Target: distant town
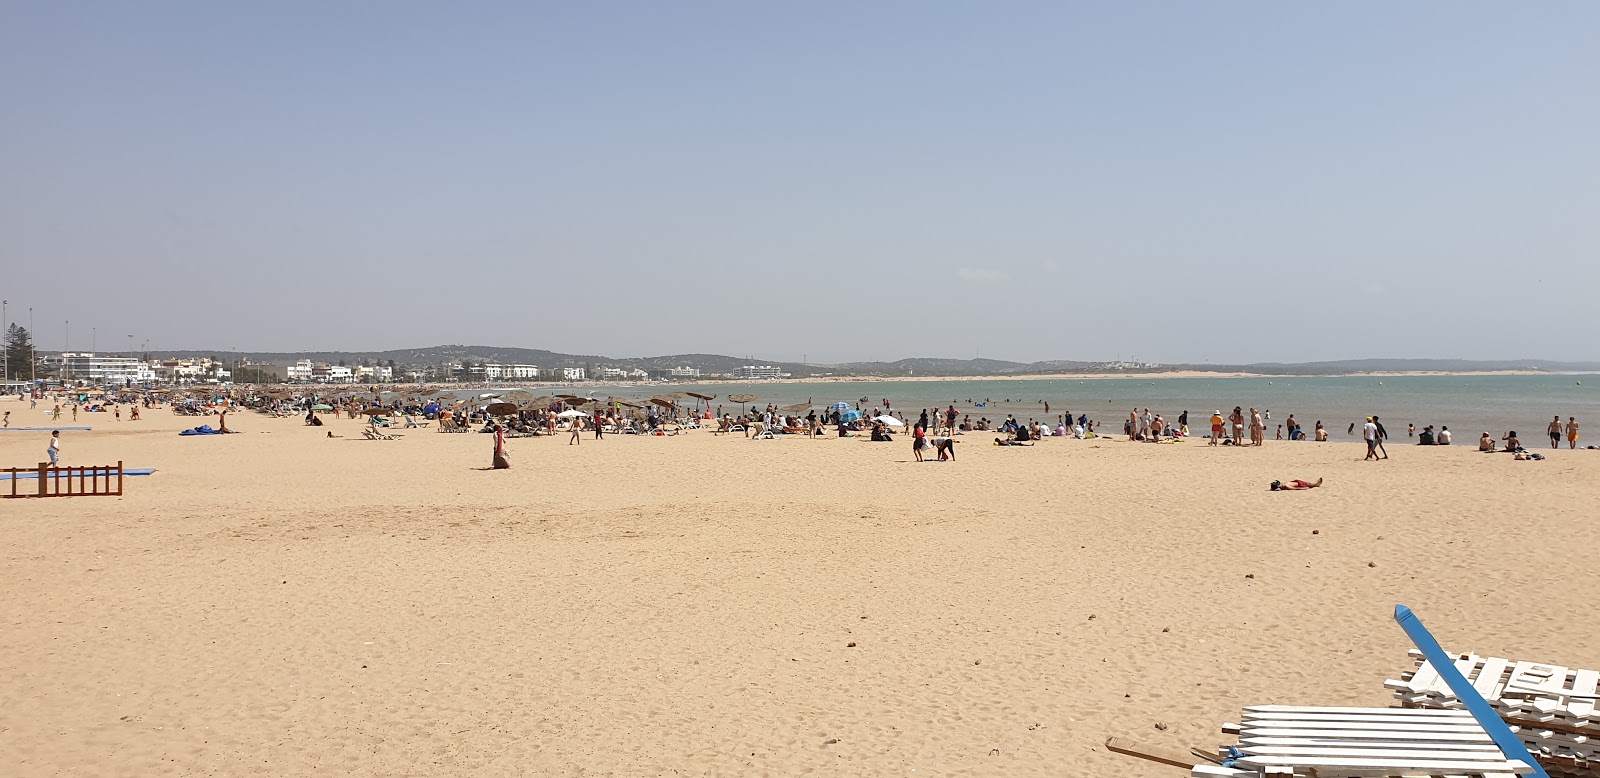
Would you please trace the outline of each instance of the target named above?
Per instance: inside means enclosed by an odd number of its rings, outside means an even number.
[[[745,365],[726,372],[709,373],[689,366],[655,369],[603,366],[563,366],[542,368],[538,365],[469,360],[423,365],[402,365],[390,360],[351,364],[300,359],[288,364],[265,363],[243,358],[228,361],[217,357],[147,358],[79,352],[36,355],[32,369],[11,367],[11,384],[46,383],[54,385],[110,385],[123,386],[165,384],[182,385],[248,383],[369,384],[405,382],[416,383],[443,382],[481,383],[485,382],[678,381],[709,379],[762,380],[791,377],[786,371],[771,365]]]

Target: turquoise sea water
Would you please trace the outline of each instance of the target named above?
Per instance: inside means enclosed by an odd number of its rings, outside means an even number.
[[[1007,414],[1044,420],[1043,402],[1050,402],[1050,420],[1068,410],[1102,422],[1109,429],[1118,430],[1130,407],[1149,408],[1175,420],[1180,411],[1189,410],[1191,429],[1201,428],[1212,410],[1230,411],[1234,406],[1271,410],[1267,437],[1292,413],[1308,431],[1321,419],[1336,439],[1343,438],[1348,425],[1369,415],[1379,415],[1392,436],[1404,438],[1407,424],[1447,426],[1456,434],[1456,445],[1474,443],[1479,433],[1490,430],[1496,437],[1515,429],[1528,444],[1538,443],[1553,415],[1578,417],[1588,442],[1600,442],[1600,375],[1495,376],[1370,376],[1322,377],[909,381],[843,381],[828,383],[762,382],[616,390],[617,396],[641,396],[680,389],[718,396],[714,404],[736,411],[739,404],[726,401],[728,394],[755,394],[759,406],[771,402],[780,406],[810,400],[822,405],[867,399],[867,411],[888,399],[899,415],[914,417],[923,409],[943,408],[953,402],[960,413],[1002,420]]]

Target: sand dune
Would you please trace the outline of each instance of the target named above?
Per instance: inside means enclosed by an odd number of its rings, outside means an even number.
[[[973,433],[951,463],[912,464],[909,442],[712,437],[511,440],[514,470],[489,472],[490,437],[414,431],[395,443],[355,440],[360,421],[334,420],[334,433],[247,413],[229,417],[243,435],[179,439],[174,431],[200,422],[156,410],[139,423],[90,416],[95,431],[63,435],[64,461],[160,468],[154,477],[128,479],[126,497],[0,501],[4,633],[0,635],[0,762],[6,775],[574,775],[1177,775],[1177,771],[1104,751],[1108,734],[1183,748],[1221,743],[1216,727],[1248,703],[1388,704],[1382,681],[1407,667],[1407,639],[1387,618],[1396,601],[1412,605],[1447,646],[1600,668],[1600,646],[1583,615],[1600,596],[1593,503],[1600,481],[1600,452],[1556,452],[1540,464],[1454,447],[1391,446],[1393,460],[1364,464],[1355,444],[1270,443],[1261,450],[1050,440],[1032,448],[991,448]],[[47,434],[0,433],[0,464],[29,466],[41,458]],[[1327,487],[1303,493],[1268,493],[1271,479],[1323,476]],[[13,425],[45,422],[12,400]]]

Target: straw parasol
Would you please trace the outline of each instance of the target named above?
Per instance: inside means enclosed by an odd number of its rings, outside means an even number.
[[[669,408],[674,407],[674,403],[669,399],[662,397],[653,397],[648,401],[651,403],[662,407]]]
[[[368,416],[379,416],[387,414],[391,412],[390,409],[382,407],[370,407],[361,412]]]
[[[517,413],[520,409],[516,403],[508,402],[498,402],[488,405],[485,409],[486,412],[495,416],[505,416]]]
[[[783,406],[780,410],[786,413],[799,413],[804,411],[808,411],[815,405],[811,402],[806,402]]]
[[[758,399],[756,395],[746,394],[739,394],[735,395],[729,395],[727,399],[732,402],[739,402],[741,405],[741,413],[745,412],[743,406]]]
[[[692,397],[709,402],[715,399],[715,395],[707,395],[694,392],[684,392],[687,396]]]

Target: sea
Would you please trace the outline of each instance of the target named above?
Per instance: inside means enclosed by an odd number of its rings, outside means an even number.
[[[1345,436],[1349,426],[1376,414],[1392,437],[1405,437],[1407,424],[1451,428],[1457,445],[1473,443],[1485,430],[1497,437],[1516,430],[1526,443],[1539,443],[1552,416],[1576,416],[1590,442],[1600,441],[1600,375],[1544,374],[1533,375],[1127,378],[1028,380],[1013,379],[905,381],[767,382],[621,387],[590,391],[574,388],[578,394],[643,398],[675,391],[691,391],[717,397],[711,404],[732,412],[740,408],[728,395],[755,394],[754,406],[787,405],[810,401],[821,407],[844,401],[869,411],[888,400],[896,415],[915,419],[922,409],[942,409],[953,404],[960,413],[996,420],[1009,416],[1053,422],[1067,411],[1101,422],[1107,429],[1118,430],[1131,407],[1148,408],[1173,420],[1187,409],[1192,431],[1204,427],[1212,411],[1254,407],[1270,413],[1268,437],[1291,415],[1309,432],[1320,419],[1336,440]]]

